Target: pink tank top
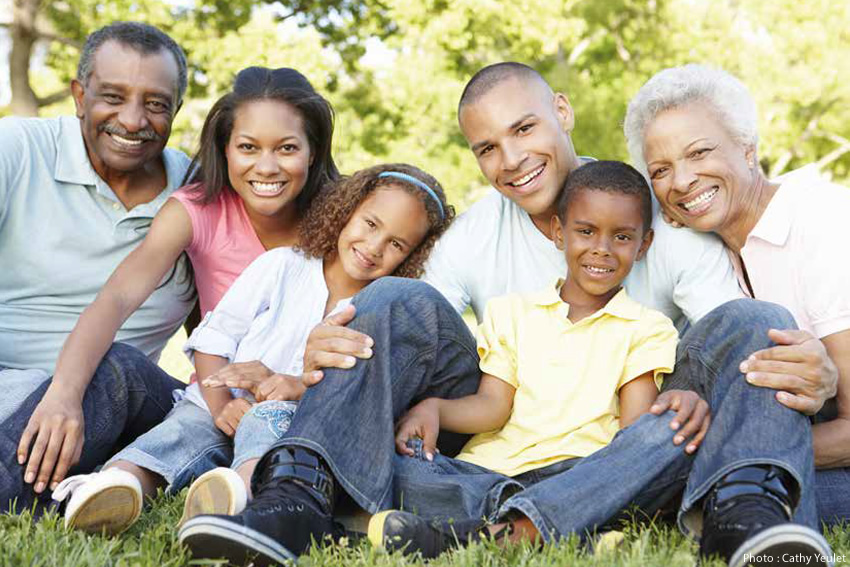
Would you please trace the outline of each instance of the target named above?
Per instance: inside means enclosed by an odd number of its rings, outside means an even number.
[[[205,205],[194,201],[198,194],[193,189],[198,185],[190,185],[175,191],[171,197],[179,201],[185,208],[190,217],[193,229],[193,238],[186,251],[193,266],[195,283],[198,293],[202,317],[214,308],[234,281],[250,263],[265,251],[246,213],[242,199],[230,189],[223,190],[216,201]]]

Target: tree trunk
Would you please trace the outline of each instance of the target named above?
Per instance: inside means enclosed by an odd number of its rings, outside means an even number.
[[[28,116],[37,116],[39,108],[38,98],[30,86],[29,73],[30,59],[34,45],[38,37],[36,30],[36,16],[42,0],[14,0],[13,7],[13,21],[10,27],[10,34],[12,42],[9,59],[9,68],[12,97],[10,107],[13,114]]]

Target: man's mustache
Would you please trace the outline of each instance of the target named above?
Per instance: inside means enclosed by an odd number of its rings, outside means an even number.
[[[118,136],[130,140],[137,141],[158,141],[161,137],[150,127],[135,132],[131,132],[117,124],[113,123],[104,123],[97,129],[101,132]]]

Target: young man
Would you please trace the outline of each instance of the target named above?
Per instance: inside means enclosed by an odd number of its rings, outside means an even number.
[[[211,557],[224,555],[236,561],[258,552],[273,562],[290,559],[306,550],[312,537],[318,540],[337,531],[331,515],[340,489],[371,514],[392,507],[394,423],[412,403],[427,397],[456,398],[476,392],[479,375],[474,340],[452,304],[427,284],[389,279],[373,283],[353,300],[359,315],[346,328],[329,324],[317,327],[307,345],[305,371],[326,367],[323,380],[306,392],[288,433],[261,461],[254,476],[254,500],[239,517],[199,517],[182,527],[180,538],[200,554]],[[708,518],[721,553],[754,550],[752,536],[765,527],[761,497],[767,488],[783,492],[811,526],[816,523],[811,492],[811,439],[806,416],[777,404],[772,390],[753,387],[740,379],[739,364],[753,353],[772,346],[766,330],[794,326],[789,314],[770,305],[741,300],[714,307],[729,298],[717,289],[736,289],[717,281],[702,289],[703,277],[685,278],[690,268],[701,269],[703,253],[723,257],[717,242],[698,235],[698,248],[670,249],[678,244],[661,233],[669,229],[655,220],[657,259],[637,263],[624,286],[634,298],[679,320],[681,311],[695,322],[680,344],[677,370],[665,384],[696,389],[716,413],[712,429],[693,461],[682,510],[700,512],[703,496],[729,514]],[[532,68],[512,63],[483,68],[467,85],[459,110],[461,126],[487,177],[501,193],[493,195],[494,206],[458,220],[461,237],[448,249],[460,254],[460,265],[475,262],[465,277],[481,290],[480,297],[537,289],[566,271],[565,260],[545,234],[562,182],[579,161],[568,137],[574,123],[566,97],[554,94]],[[604,490],[608,497],[597,507],[578,507],[564,529],[581,533],[603,523],[632,503],[645,506],[644,496],[657,497],[665,475],[684,452],[670,441],[646,459],[640,475],[626,475],[627,482],[599,486],[593,480],[605,478],[592,456],[582,463],[586,481],[569,487],[573,501],[591,500]],[[792,373],[817,375],[815,388],[794,388],[816,411],[834,391],[836,376],[821,348],[810,363],[795,365]],[[669,418],[663,416],[629,429],[607,448],[627,457],[604,464],[625,470],[636,465],[633,455],[619,447],[647,435],[673,435]],[[676,438],[680,444],[699,431],[690,418],[701,406],[667,390],[658,397],[659,410],[678,409]],[[456,250],[494,239],[517,244],[517,252],[498,247],[466,256]],[[489,221],[494,212],[504,212],[500,226],[523,223],[521,231],[493,231]],[[781,542],[800,536],[784,514],[779,537]],[[543,260],[529,268],[522,260],[529,250],[540,250]],[[774,487],[779,468],[792,476],[787,486]],[[756,510],[736,505],[754,495]],[[776,511],[768,504],[767,516],[777,521]],[[727,262],[720,271],[732,276]],[[723,490],[733,485],[744,490]]]
[[[0,510],[8,510],[10,501],[17,498],[17,510],[28,508],[36,496],[59,483],[74,464],[76,472],[87,472],[107,460],[117,443],[124,443],[162,420],[171,405],[171,390],[182,385],[157,368],[154,360],[193,305],[193,298],[180,274],[164,285],[124,326],[118,338],[128,344],[112,347],[90,383],[73,383],[51,375],[64,338],[120,261],[142,240],[154,214],[183,179],[189,162],[182,152],[165,149],[172,123],[186,89],[186,59],[180,47],[164,33],[144,23],[116,23],[92,33],[82,50],[77,76],[71,84],[77,115],[50,119],[5,118],[0,123],[0,263],[6,268],[0,283],[0,381],[5,393],[0,409]]]

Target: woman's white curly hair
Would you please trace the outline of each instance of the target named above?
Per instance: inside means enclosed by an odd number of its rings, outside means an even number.
[[[748,90],[740,80],[723,70],[700,64],[689,64],[660,71],[645,83],[629,103],[624,123],[624,131],[628,149],[634,166],[645,173],[647,169],[643,154],[643,136],[648,125],[659,113],[694,102],[703,102],[713,110],[724,127],[741,146],[756,148],[758,140],[756,106]]]

